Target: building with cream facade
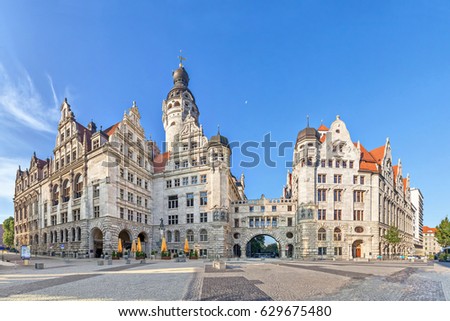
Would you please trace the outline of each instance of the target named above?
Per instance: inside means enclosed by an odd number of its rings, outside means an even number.
[[[393,165],[390,142],[369,152],[360,142],[353,142],[344,122],[338,116],[328,129],[323,125],[316,129],[308,127],[298,133],[293,154],[293,167],[288,172],[281,198],[246,199],[244,174],[237,179],[230,170],[231,149],[227,138],[218,133],[208,139],[199,121],[200,112],[193,94],[189,88],[189,76],[181,64],[173,74],[173,85],[162,104],[162,121],[167,138],[162,154],[154,142],[145,138],[136,103],[124,114],[122,120],[105,130],[98,130],[92,122],[85,127],[78,123],[67,101],[61,105],[61,116],[53,157],[44,161],[33,155],[29,169],[17,171],[15,198],[16,245],[30,244],[35,251],[42,253],[69,251],[95,256],[116,250],[119,237],[128,249],[134,239],[140,238],[146,253],[160,248],[161,232],[165,235],[169,250],[182,252],[186,238],[192,250],[197,250],[200,255],[212,257],[251,256],[250,241],[257,235],[271,236],[277,241],[279,256],[299,258],[333,258],[342,259],[367,258],[413,251],[413,218],[414,208],[411,202],[409,178],[403,176],[402,164]],[[383,237],[390,225],[398,227],[403,241],[394,248],[385,242]]]

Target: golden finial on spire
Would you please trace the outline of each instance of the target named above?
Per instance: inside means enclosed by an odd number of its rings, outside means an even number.
[[[182,51],[181,49],[180,51],[180,55],[178,57],[180,61],[179,66],[179,67],[183,67],[183,63],[182,62],[187,59],[181,55]]]

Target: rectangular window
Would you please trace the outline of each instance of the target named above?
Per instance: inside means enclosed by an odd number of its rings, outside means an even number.
[[[335,209],[334,212],[334,220],[340,220],[338,221],[342,220],[342,210],[340,209]]]
[[[338,160],[335,161],[335,166],[336,168],[340,168],[340,161]]]
[[[208,218],[207,213],[200,213],[200,223],[204,223],[208,222]]]
[[[181,179],[178,178],[174,179],[174,185],[175,187],[179,187],[180,185],[180,180]]]
[[[197,166],[197,159],[193,158],[191,161],[191,166]]]
[[[178,196],[176,195],[172,195],[168,197],[168,208],[171,209],[178,208]]]
[[[73,221],[79,221],[80,219],[80,209],[77,209],[72,211],[73,217]]]
[[[177,225],[178,223],[178,215],[169,215],[168,218],[168,225]]]
[[[119,211],[120,213],[120,219],[124,219],[124,208],[121,207]]]
[[[249,206],[249,212],[254,212],[254,206]]]
[[[185,168],[189,167],[188,166],[188,161],[186,160],[185,159],[182,163],[182,167]]]
[[[138,206],[142,206],[142,197],[141,196],[137,196],[136,198],[136,202]]]
[[[354,166],[354,161],[349,161],[349,168],[353,168]]]
[[[318,250],[318,255],[326,255],[327,253],[327,248],[325,247],[319,247]]]
[[[353,194],[354,198],[354,202],[364,202],[364,191],[355,190]]]
[[[196,176],[192,176],[191,179],[191,184],[197,184],[198,182],[198,177]]]
[[[207,175],[201,175],[201,183],[207,183]]]
[[[186,214],[186,222],[187,224],[191,224],[194,223],[194,215],[193,213],[190,213]]]
[[[342,182],[342,175],[338,174],[335,174],[334,177],[334,183],[337,184],[341,184]]]
[[[342,202],[342,193],[343,191],[339,189],[338,190],[334,190],[334,201],[337,202]]]
[[[347,161],[343,160],[345,161],[342,161],[342,166],[343,168],[347,168]]]
[[[177,169],[181,168],[180,167],[180,162],[178,161],[177,160],[174,164],[174,168]]]
[[[196,149],[197,147],[197,142],[191,142],[191,149]]]
[[[192,193],[187,193],[186,196],[186,202],[187,200],[186,206],[189,207],[193,207],[194,205],[194,194]]]
[[[363,221],[364,217],[363,219],[363,212],[365,211],[361,210],[354,210],[354,220],[357,221]]]
[[[252,227],[250,228],[254,227],[254,218],[250,218],[249,221],[249,227]]]
[[[51,215],[51,224],[52,226],[57,224],[57,216],[55,215]]]
[[[93,149],[95,149],[99,148],[100,144],[99,139],[95,139],[97,140],[94,140],[93,145]]]
[[[292,205],[288,205],[287,207],[287,211],[292,211]]]
[[[203,155],[200,159],[200,164],[202,165],[206,165],[207,161],[206,157],[204,156]]]
[[[326,183],[326,174],[318,174],[318,183]]]
[[[138,177],[136,179],[136,186],[137,184],[140,188],[142,185],[142,179]]]
[[[326,160],[322,159],[321,162],[321,167],[325,167],[326,163]]]
[[[187,186],[189,181],[189,178],[187,177],[183,177],[182,180],[182,184],[183,186]]]
[[[288,219],[287,217],[287,225],[288,227],[292,227],[293,225],[293,220],[290,216]]]
[[[148,187],[148,182],[146,181],[144,181],[144,187],[147,191]]]
[[[129,221],[133,221],[134,219],[134,214],[133,210],[128,210],[128,217],[127,217]]]
[[[328,167],[332,168],[333,161],[332,160],[328,160]]]
[[[239,227],[239,219],[234,219],[234,227],[237,228]]]
[[[360,184],[364,185],[365,181],[364,179],[366,178],[364,176],[360,176]]]
[[[261,212],[265,212],[265,206],[260,206],[260,210]]]
[[[318,209],[318,220],[326,220],[326,209]]]
[[[272,219],[272,227],[277,227],[277,219],[278,218],[274,217]]]
[[[358,176],[356,175],[354,175],[353,178],[353,184],[357,184],[358,180]]]
[[[130,192],[128,192],[128,201],[130,202],[134,202],[134,194]]]
[[[318,189],[318,201],[321,202],[325,202],[326,200],[326,194],[327,190],[325,189]]]
[[[148,199],[146,199],[144,200],[145,204],[145,206],[144,204],[145,208],[148,208]]]
[[[119,196],[120,194],[120,199],[122,199],[123,201],[124,197],[124,190],[122,189],[120,189],[120,193]]]
[[[134,174],[130,173],[128,173],[128,181],[132,183],[134,183]]]
[[[334,255],[337,256],[342,256],[342,247],[334,247]]]
[[[68,216],[67,212],[63,212],[65,213],[61,213],[61,223],[67,223],[68,221]]]
[[[235,207],[234,210],[235,213],[238,213],[239,211],[239,207]]]
[[[99,197],[100,190],[99,189],[99,185],[97,184],[98,185],[94,185],[93,188],[93,196],[94,198]]]
[[[167,180],[166,183],[166,188],[171,188],[172,186],[172,180]]]
[[[144,215],[144,223],[147,224],[148,224],[148,215]]]
[[[120,177],[123,178],[124,178],[124,170],[125,169],[121,168],[119,170]]]
[[[188,144],[183,144],[182,149],[183,151],[187,151],[189,148],[188,149]]]
[[[207,249],[200,249],[199,253],[200,257],[207,257]],[[200,241],[204,241],[202,239]],[[202,237],[202,236],[201,234],[201,239]]]
[[[207,192],[200,192],[200,205],[203,206],[207,205],[208,202],[207,197]]]
[[[99,218],[100,216],[100,207],[98,206],[94,206],[94,218]]]
[[[272,212],[276,212],[277,211],[277,207],[278,206],[274,205],[272,207]]]
[[[137,211],[136,217],[137,215],[137,220],[136,221],[140,223],[142,223],[142,213],[138,212]]]

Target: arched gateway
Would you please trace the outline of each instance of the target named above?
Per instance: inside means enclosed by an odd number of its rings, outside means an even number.
[[[253,237],[247,242],[246,247],[246,256],[254,258],[276,258],[281,256],[280,253],[281,251],[280,244],[273,236],[265,234],[260,234]]]

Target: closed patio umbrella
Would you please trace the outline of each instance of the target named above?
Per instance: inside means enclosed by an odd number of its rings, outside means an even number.
[[[167,246],[166,241],[164,236],[163,235],[161,246],[161,253],[166,252],[167,252]]]
[[[189,252],[189,245],[188,240],[186,237],[184,247],[184,251],[186,254],[186,256]]]
[[[123,252],[122,241],[120,237],[118,240],[118,253],[122,253]]]

